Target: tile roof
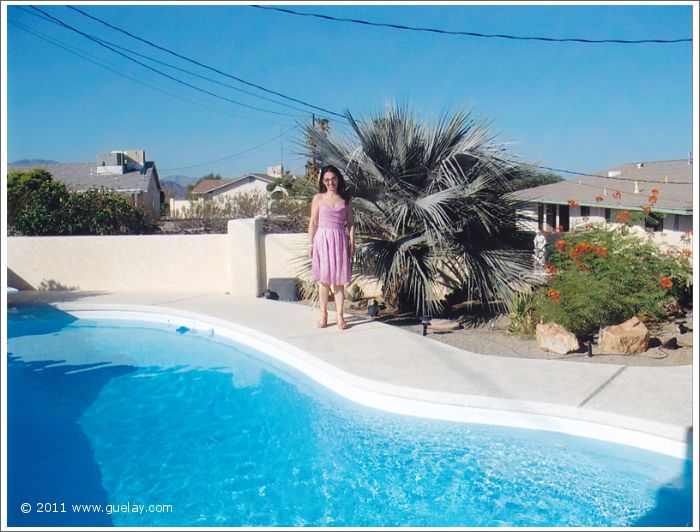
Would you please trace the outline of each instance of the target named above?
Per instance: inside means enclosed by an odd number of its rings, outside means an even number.
[[[151,177],[155,176],[157,186],[161,188],[154,162],[146,162],[142,170],[134,170],[121,174],[107,174],[97,175],[95,163],[64,163],[41,165],[8,165],[7,172],[22,171],[27,171],[37,168],[45,168],[56,179],[62,182],[69,188],[76,191],[83,191],[93,188],[100,188],[111,189],[116,191],[127,192],[147,191]]]
[[[657,200],[653,206],[654,210],[682,214],[692,214],[693,204],[693,165],[685,160],[680,160],[632,163],[596,172],[590,175],[579,176],[559,182],[517,191],[510,194],[514,199],[543,203],[565,204],[572,199],[582,206],[607,207],[611,208],[641,210],[648,202],[653,189],[658,189]]]

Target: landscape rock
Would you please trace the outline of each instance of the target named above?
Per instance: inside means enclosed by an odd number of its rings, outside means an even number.
[[[560,354],[566,354],[570,352],[579,350],[580,346],[578,341],[574,334],[570,332],[563,327],[553,323],[539,323],[536,328],[536,335],[538,347],[543,350],[554,352]]]
[[[598,344],[600,352],[604,354],[636,354],[644,352],[648,349],[650,338],[650,334],[647,328],[636,316],[621,324],[607,327],[602,329]]]

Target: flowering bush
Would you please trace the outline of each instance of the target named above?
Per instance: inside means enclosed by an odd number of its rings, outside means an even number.
[[[635,315],[646,321],[656,321],[666,318],[666,310],[674,301],[683,304],[691,299],[692,265],[680,254],[664,254],[656,246],[632,236],[626,236],[618,229],[595,229],[565,233],[556,243],[548,261],[546,285],[537,290],[534,297],[534,314],[536,319],[559,324],[580,337],[591,336],[601,327],[623,322]]]

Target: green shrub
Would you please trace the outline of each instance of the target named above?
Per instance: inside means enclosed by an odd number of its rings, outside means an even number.
[[[550,274],[547,284],[536,291],[534,305],[535,317],[546,322],[554,322],[566,328],[579,337],[590,337],[602,327],[623,322],[635,315],[644,321],[657,321],[666,317],[666,309],[674,301],[682,303],[688,300],[692,286],[692,269],[689,260],[675,254],[664,254],[658,247],[632,236],[626,236],[618,230],[595,229],[587,231],[568,233],[558,240],[546,266]]]
[[[30,171],[19,171],[8,173],[7,183],[8,224],[13,226],[15,217],[22,209],[33,192],[39,189],[42,184],[52,179],[51,174],[43,168],[37,168]]]
[[[142,210],[131,206],[127,199],[114,192],[107,191],[91,190],[81,193],[69,191],[63,183],[49,179],[43,181],[36,189],[28,191],[10,223],[10,231],[28,236],[61,235],[85,235],[136,234],[151,233],[155,231],[155,225]]]
[[[535,292],[516,292],[510,302],[510,308],[508,329],[510,333],[525,335],[533,335],[535,328],[535,322],[534,312],[535,308],[534,304],[535,296]]]

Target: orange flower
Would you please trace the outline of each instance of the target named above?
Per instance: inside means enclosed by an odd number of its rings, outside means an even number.
[[[566,240],[560,239],[556,241],[555,246],[556,249],[561,252],[565,252],[567,244]]]
[[[685,258],[689,258],[691,255],[691,250],[688,248],[683,248],[681,251],[681,255]]]
[[[579,271],[583,271],[590,272],[591,270],[591,268],[586,264],[582,262],[577,262],[576,265],[577,270]]]
[[[559,290],[553,289],[549,289],[547,292],[547,296],[554,304],[558,304],[560,300],[561,296],[561,292]]]
[[[604,246],[597,246],[595,250],[595,252],[599,257],[603,257],[607,255],[608,253],[608,248]]]
[[[654,194],[650,194],[648,197],[649,202],[652,204],[657,202],[658,200],[658,196]]]
[[[619,201],[621,199],[622,195],[620,191],[614,191],[612,195],[615,199]]]
[[[627,211],[622,211],[616,215],[616,220],[621,223],[626,223],[629,219],[630,213]]]
[[[645,205],[642,210],[642,211],[645,215],[650,213],[652,209],[651,205]]]
[[[575,246],[570,252],[571,257],[576,261],[579,261],[583,255],[589,252],[594,251],[598,247],[591,244],[584,242],[578,242]]]
[[[662,276],[659,282],[662,287],[667,290],[671,290],[673,288],[673,284],[672,280],[668,277],[666,276]]]
[[[557,274],[558,270],[555,266],[550,263],[546,263],[544,267],[545,270],[547,274],[552,275]]]
[[[604,196],[597,195],[596,197],[595,195],[595,200],[598,202],[602,202],[604,200]]]
[[[575,200],[573,199],[569,199],[567,202],[570,207],[579,207],[579,203]]]
[[[657,196],[659,195],[659,189],[655,188],[654,188],[650,191],[652,195]]]

